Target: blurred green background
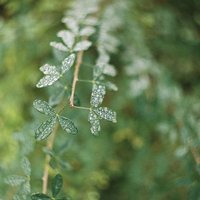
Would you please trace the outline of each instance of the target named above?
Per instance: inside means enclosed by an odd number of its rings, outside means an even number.
[[[65,177],[65,192],[74,199],[93,200],[133,200],[163,200],[167,199],[178,200],[190,199],[195,200],[200,199],[199,171],[191,152],[190,148],[199,148],[200,92],[200,0],[127,0],[122,3],[128,10],[122,14],[121,28],[115,33],[115,37],[120,41],[118,53],[112,55],[111,63],[117,67],[118,74],[114,81],[119,86],[119,91],[115,93],[108,93],[105,103],[118,112],[118,124],[104,123],[102,134],[98,137],[94,137],[90,134],[85,112],[80,115],[84,120],[78,121],[81,134],[74,138],[67,137],[72,143],[62,159],[69,162],[70,167],[62,171]],[[61,21],[64,13],[69,7],[71,1],[67,0],[0,0],[0,132],[0,167],[2,174],[8,174],[5,169],[9,169],[15,173],[20,171],[17,164],[21,145],[13,136],[15,132],[20,132],[33,118],[32,103],[35,98],[48,96],[44,91],[34,88],[41,75],[38,69],[41,65],[54,59],[52,50],[49,46],[49,42],[55,40],[57,32],[64,27]],[[30,155],[33,170],[31,183],[33,192],[41,189],[41,178],[44,155],[42,148],[46,143],[35,144],[35,149]],[[0,199],[10,199],[15,190],[9,188],[0,180]],[[62,144],[63,136],[59,137],[57,145]],[[34,130],[28,130],[32,135]],[[107,1],[108,5],[114,1]],[[80,95],[80,99],[85,97]]]

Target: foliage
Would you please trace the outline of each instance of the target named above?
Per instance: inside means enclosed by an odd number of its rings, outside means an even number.
[[[0,2],[0,78],[0,103],[1,153],[0,174],[2,178],[0,182],[0,199],[33,199],[81,199],[85,200],[130,199],[188,199],[195,200],[200,198],[199,169],[199,98],[199,28],[200,24],[199,15],[200,5],[197,0],[175,0],[153,1],[141,0],[108,1],[100,0],[52,1],[51,5],[47,0],[10,1],[4,0]],[[53,56],[48,45],[49,41],[53,51]]]

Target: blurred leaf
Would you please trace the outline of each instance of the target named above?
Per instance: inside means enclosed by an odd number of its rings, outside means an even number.
[[[63,183],[63,179],[61,175],[59,174],[57,174],[54,178],[52,182],[52,193],[53,197],[56,197],[60,191],[62,187]]]

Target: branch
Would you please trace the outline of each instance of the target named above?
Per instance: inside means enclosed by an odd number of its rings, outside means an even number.
[[[76,86],[78,80],[78,76],[81,63],[82,63],[83,51],[79,51],[81,52],[78,52],[77,57],[77,59],[74,72],[74,76],[73,80],[72,89],[71,95],[69,100],[71,108],[72,107],[74,107],[74,98]]]
[[[47,154],[45,160],[44,171],[42,181],[43,179],[42,192],[44,194],[48,193],[47,192],[48,185],[49,169],[49,163],[51,159],[51,156]],[[57,125],[54,130],[53,132],[49,138],[47,142],[47,149],[51,151],[53,149],[53,145],[55,140],[55,136],[58,128],[58,125]]]

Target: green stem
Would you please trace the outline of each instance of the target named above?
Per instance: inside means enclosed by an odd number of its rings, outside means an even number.
[[[90,108],[86,107],[78,106],[74,106],[74,108],[87,110],[90,110]]]

